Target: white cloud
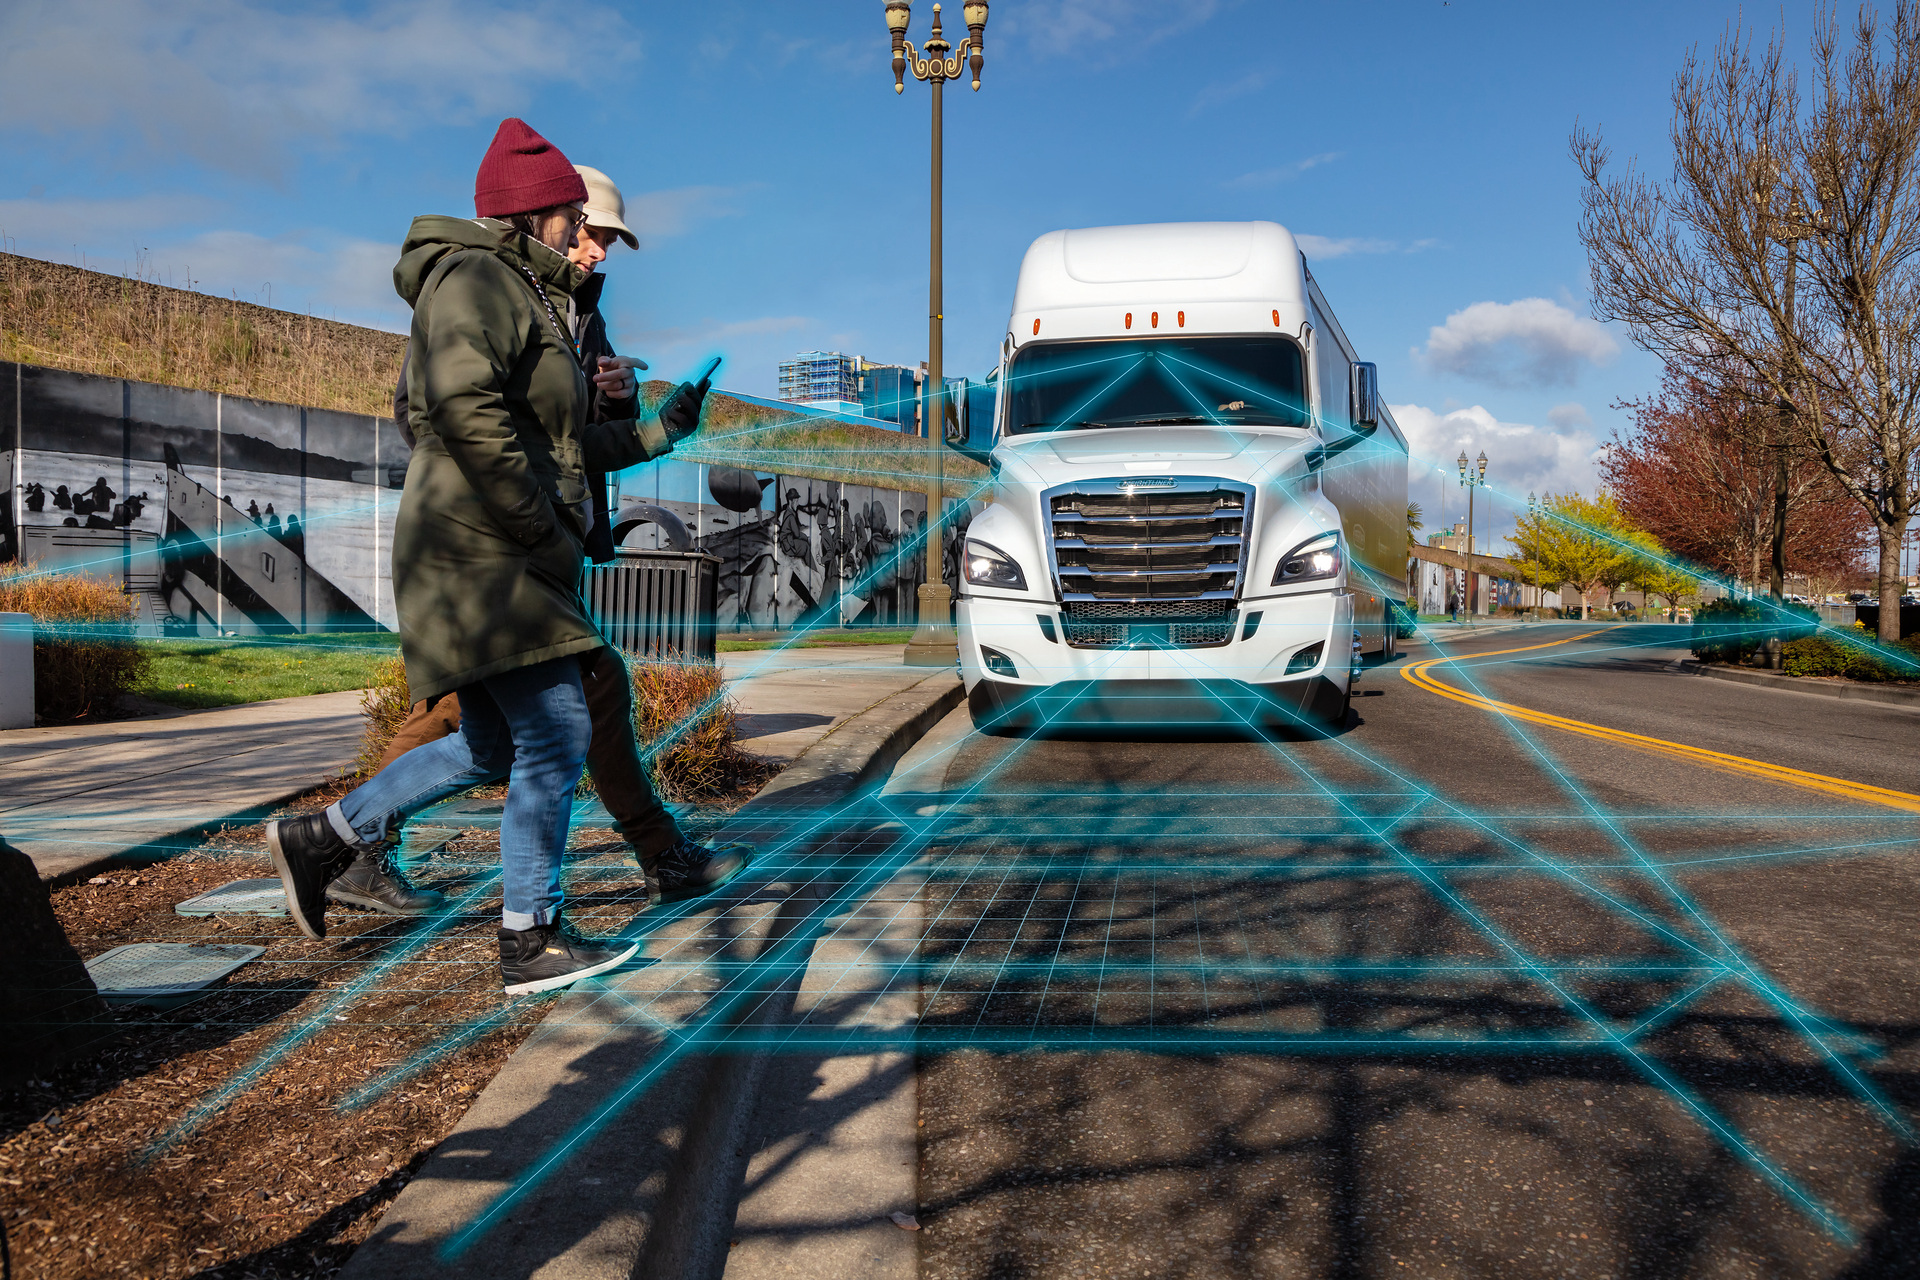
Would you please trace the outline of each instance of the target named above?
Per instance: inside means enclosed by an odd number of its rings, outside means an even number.
[[[204,221],[218,214],[218,203],[208,197],[181,193],[118,199],[80,200],[0,199],[0,234],[32,256],[67,258],[75,248],[95,249],[108,243],[132,257],[154,241],[154,237],[179,226]]]
[[[1296,233],[1296,243],[1310,258],[1331,259],[1354,253],[1373,254],[1394,252],[1399,247],[1395,241],[1369,238],[1347,238],[1335,239],[1307,233]]]
[[[644,193],[628,198],[625,220],[649,248],[658,241],[684,234],[698,223],[739,213],[732,201],[753,188],[750,184],[741,186],[696,186]]]
[[[0,15],[0,116],[12,129],[104,141],[120,161],[144,159],[160,165],[181,156],[224,171],[276,177],[293,140],[364,132],[393,137],[422,124],[457,123],[512,113],[537,84],[556,81],[590,83],[601,65],[631,64],[639,49],[630,27],[616,11],[543,0],[377,0],[357,15],[323,4],[277,11],[241,0],[12,0]],[[595,31],[595,58],[585,60],[563,33],[584,28]]]
[[[694,326],[678,326],[637,331],[634,336],[636,341],[658,348],[697,347],[706,348],[730,338],[779,334],[803,328],[816,322],[810,316],[768,316],[739,321],[723,322],[708,320]]]
[[[1559,429],[1570,430],[1592,426],[1592,418],[1581,404],[1569,402],[1557,405],[1550,409],[1547,416],[1550,423]]]
[[[1196,95],[1186,114],[1189,119],[1196,117],[1215,106],[1258,91],[1271,80],[1271,72],[1255,71],[1232,81],[1209,84]]]
[[[280,308],[386,328],[404,328],[409,310],[393,291],[392,268],[398,256],[398,242],[372,241],[324,228],[297,229],[275,236],[205,225],[223,212],[218,203],[196,195],[162,195],[133,199],[0,201],[0,232],[9,251]]]
[[[1556,423],[1553,429],[1498,420],[1492,412],[1478,404],[1441,413],[1417,404],[1389,405],[1410,446],[1409,498],[1423,507],[1426,525],[1422,537],[1466,516],[1467,494],[1459,485],[1457,459],[1462,452],[1474,461],[1482,451],[1488,456],[1487,486],[1475,494],[1476,545],[1490,547],[1511,528],[1514,513],[1525,509],[1528,494],[1580,492],[1591,495],[1598,485],[1597,457],[1602,445],[1589,426]]]
[[[1426,348],[1411,353],[1430,370],[1454,374],[1505,387],[1571,386],[1585,365],[1604,366],[1617,357],[1619,346],[1602,325],[1546,298],[1526,298],[1511,303],[1479,302],[1450,315],[1443,325],[1431,327]]]
[[[1263,189],[1291,180],[1314,168],[1339,160],[1345,154],[1341,152],[1331,152],[1312,156],[1280,166],[1248,172],[1221,183],[1222,187],[1228,189]]]
[[[1222,8],[1221,0],[1099,0],[1028,0],[989,26],[989,41],[997,37],[1016,41],[1043,55],[1085,58],[1089,47],[1125,40],[1127,54],[1134,54],[1156,43],[1207,22]],[[965,29],[956,23],[948,27],[949,38],[956,42]]]

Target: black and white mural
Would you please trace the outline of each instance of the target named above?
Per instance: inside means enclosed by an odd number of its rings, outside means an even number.
[[[116,578],[133,593],[142,627],[156,633],[200,634],[330,630],[395,625],[388,560],[408,452],[390,420],[7,363],[0,366],[0,405],[12,410],[0,432],[0,475],[9,498],[0,508],[0,557]],[[648,502],[681,519],[693,547],[721,558],[718,623],[723,631],[814,626],[912,624],[925,565],[926,497],[921,493],[706,465],[669,457],[613,477],[615,505]],[[972,512],[955,510],[942,547],[946,578],[953,584],[960,538]],[[645,523],[625,541],[636,549],[665,548],[664,531]]]

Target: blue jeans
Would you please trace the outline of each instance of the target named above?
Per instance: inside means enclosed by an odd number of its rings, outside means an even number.
[[[503,926],[519,931],[554,922],[563,899],[559,871],[569,832],[573,798],[592,733],[577,658],[569,656],[506,672],[460,689],[461,731],[410,750],[326,811],[330,822],[342,837],[363,848],[379,844],[408,815],[461,790],[507,777],[509,788],[500,834],[503,875]]]

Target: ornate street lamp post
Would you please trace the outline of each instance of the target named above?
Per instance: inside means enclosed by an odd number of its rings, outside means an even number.
[[[1463,450],[1457,461],[1461,485],[1467,488],[1469,495],[1469,514],[1466,553],[1466,593],[1469,619],[1474,615],[1474,588],[1477,575],[1473,572],[1471,560],[1474,541],[1473,490],[1484,485],[1488,459],[1483,451],[1477,457],[1477,475],[1473,470]]]
[[[896,92],[903,92],[906,72],[931,85],[931,203],[928,389],[923,401],[925,434],[929,455],[926,582],[918,589],[918,626],[904,656],[908,665],[948,666],[958,661],[957,642],[951,622],[951,592],[943,579],[945,405],[943,355],[943,87],[947,80],[960,78],[963,64],[970,68],[972,89],[979,90],[988,4],[983,0],[967,0],[962,9],[969,34],[956,50],[942,37],[941,4],[934,4],[932,29],[922,51],[905,38],[910,21],[910,0],[886,0],[886,20],[891,36]]]

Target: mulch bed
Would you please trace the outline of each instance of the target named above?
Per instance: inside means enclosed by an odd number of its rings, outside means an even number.
[[[117,1276],[282,1280],[331,1277],[553,1002],[553,995],[507,999],[499,990],[495,937],[499,893],[483,889],[451,928],[429,938],[408,921],[334,908],[326,943],[308,941],[284,916],[182,917],[174,904],[234,879],[272,875],[261,824],[225,831],[199,849],[157,865],[121,869],[51,894],[56,915],[84,959],[132,941],[226,941],[266,947],[268,952],[212,992],[174,1010],[118,1007],[111,1044],[17,1093],[0,1095],[0,1216],[16,1275],[56,1280]],[[569,916],[588,932],[614,932],[646,905],[644,880],[616,832],[576,831],[568,862]],[[484,886],[497,866],[497,832],[471,830],[410,874],[420,883],[456,894]],[[689,823],[697,831],[716,822],[758,788],[750,783]],[[338,791],[315,792],[286,812],[325,805]],[[217,1098],[225,1105],[182,1128],[197,1105]],[[304,1036],[283,1058],[261,1060],[291,1035]]]

